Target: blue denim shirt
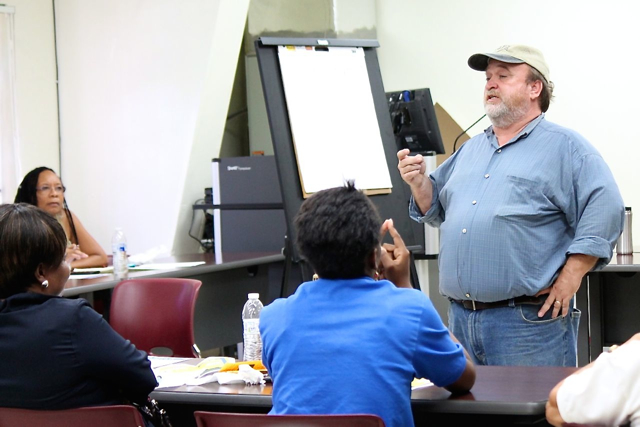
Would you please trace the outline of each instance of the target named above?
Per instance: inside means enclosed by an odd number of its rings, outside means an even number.
[[[456,299],[470,299],[487,302],[534,294],[552,284],[570,254],[583,254],[599,257],[596,269],[609,263],[616,240],[622,232],[624,205],[612,173],[596,149],[578,133],[545,120],[543,113],[501,148],[491,127],[468,141],[430,175],[434,190],[431,208],[423,217],[412,198],[409,209],[411,218],[440,228],[440,290],[443,295]]]

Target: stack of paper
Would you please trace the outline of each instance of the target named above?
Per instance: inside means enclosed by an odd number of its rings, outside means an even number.
[[[103,267],[81,268],[74,268],[71,274],[71,279],[87,279],[105,276],[107,276],[113,273],[113,269],[112,265],[107,267]]]
[[[430,380],[423,378],[414,378],[414,379],[411,384],[411,388],[412,390],[420,388],[432,386],[434,385]]]
[[[209,357],[196,364],[190,363],[195,359],[183,358],[157,357],[149,356],[154,373],[159,384],[158,388],[169,387],[174,387],[184,385],[198,385],[216,381],[218,380],[213,376],[219,371],[221,367],[227,363],[234,363],[235,359],[231,357]]]
[[[186,262],[164,263],[150,263],[133,266],[129,266],[129,270],[132,271],[160,270],[174,269],[191,267],[201,265],[205,263],[204,261],[198,261],[194,262]]]

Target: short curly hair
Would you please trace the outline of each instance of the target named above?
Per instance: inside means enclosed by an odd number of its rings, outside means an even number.
[[[0,205],[0,242],[2,242],[2,249],[0,253],[0,298],[3,299],[15,294],[24,292],[31,286],[37,282],[35,275],[38,265],[42,264],[49,269],[61,264],[66,253],[67,239],[65,233],[61,225],[55,218],[44,211],[32,205],[24,203]]]
[[[345,186],[319,191],[303,202],[294,220],[297,233],[296,243],[302,255],[311,265],[317,274],[324,278],[354,278],[364,276],[367,271],[367,260],[380,244],[380,229],[382,222],[376,208],[365,194],[356,189],[353,181],[348,181]]]

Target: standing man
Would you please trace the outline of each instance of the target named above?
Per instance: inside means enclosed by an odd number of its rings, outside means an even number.
[[[580,311],[574,308],[573,299],[585,273],[608,264],[615,243],[622,230],[624,206],[614,178],[601,156],[587,140],[576,132],[544,120],[554,91],[548,67],[540,51],[527,45],[500,46],[494,53],[472,55],[468,61],[470,68],[487,73],[483,105],[493,125],[470,140],[429,176],[425,176],[425,162],[421,155],[409,156],[409,150],[398,151],[398,167],[402,177],[412,190],[410,217],[440,229],[440,292],[450,300],[449,328],[469,352],[475,363],[485,365],[543,365],[576,366],[577,334]]]

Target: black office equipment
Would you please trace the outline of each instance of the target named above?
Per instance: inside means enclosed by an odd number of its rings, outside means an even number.
[[[398,149],[408,148],[413,154],[432,152],[439,154],[445,154],[444,147],[436,116],[435,111],[429,88],[408,90],[387,93],[390,115]]]
[[[421,227],[408,217],[408,202],[410,189],[403,181],[397,168],[397,149],[389,115],[388,105],[379,68],[376,49],[380,45],[374,40],[357,40],[286,38],[263,37],[256,41],[256,50],[274,148],[276,161],[281,187],[289,239],[287,247],[288,253],[288,261],[302,265],[302,279],[309,280],[313,274],[302,261],[295,244],[295,230],[293,226],[293,219],[303,201],[303,196],[291,129],[289,113],[278,54],[278,46],[305,46],[310,48],[319,47],[347,47],[362,48],[376,116],[392,187],[389,193],[369,196],[377,207],[382,218],[392,218],[407,245],[420,252],[422,247],[414,233],[415,227]],[[330,107],[322,117],[318,117],[317,126],[332,126],[332,112]],[[349,93],[338,93],[335,102],[345,102],[356,105],[353,99],[349,99]],[[344,156],[347,150],[331,153],[334,159]],[[330,162],[324,165],[328,170],[333,166]],[[334,90],[334,88],[323,86],[323,90]],[[327,82],[318,81],[312,83],[321,85]],[[357,162],[359,157],[353,156],[352,161]],[[323,51],[317,50],[317,55],[322,55]],[[359,126],[356,121],[352,126]]]
[[[251,156],[213,159],[212,166],[213,226],[216,262],[222,262],[222,256],[226,253],[265,252],[281,251],[285,245],[286,224],[276,166],[274,156]]]

